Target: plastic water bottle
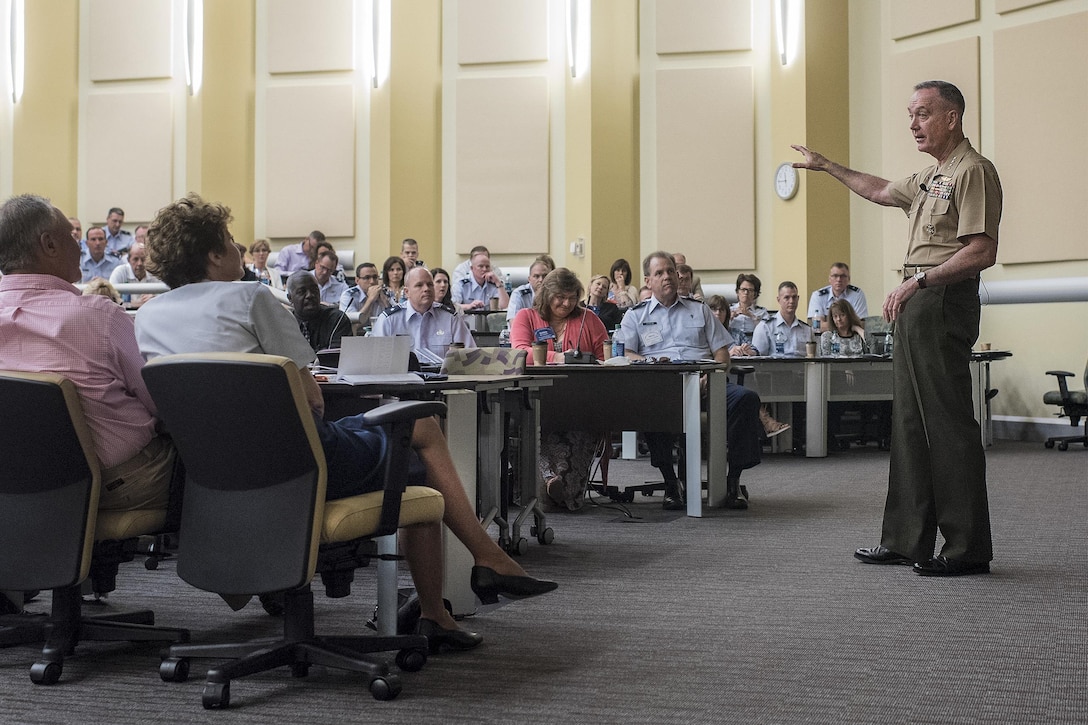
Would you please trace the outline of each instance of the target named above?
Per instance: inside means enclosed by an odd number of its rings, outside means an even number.
[[[509,323],[507,323],[499,334],[499,347],[504,348],[511,348],[511,335],[509,327]]]
[[[839,335],[834,330],[831,334],[831,354],[834,356],[839,356],[841,349],[841,345]]]
[[[819,318],[813,318],[812,325],[814,336],[818,337],[820,334],[821,322]]]
[[[509,272],[505,276],[504,284],[505,292],[509,295],[513,290],[511,279]]]
[[[774,342],[775,356],[784,356],[785,336],[781,331],[776,331],[774,338]]]
[[[257,272],[257,277],[259,282],[266,285],[271,286],[272,284],[271,278],[268,270],[269,269],[265,268]]]
[[[889,329],[889,330],[885,339],[885,354],[890,357],[893,353],[893,330]]]
[[[620,326],[616,324],[612,336],[612,357],[623,357],[625,354],[625,344],[620,334]]]

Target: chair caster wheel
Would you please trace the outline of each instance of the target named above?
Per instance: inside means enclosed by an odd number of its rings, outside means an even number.
[[[1064,441],[1058,444],[1058,450],[1061,451],[1067,451],[1068,449],[1068,443]]]
[[[159,558],[151,556],[144,560],[144,565],[146,570],[152,571],[157,569],[159,565]]]
[[[189,673],[189,662],[187,658],[165,658],[160,664],[159,670],[160,678],[165,682],[175,682],[179,683],[187,681]]]
[[[217,709],[228,708],[230,701],[230,683],[215,683],[209,682],[205,684],[202,695],[202,702],[204,709]]]
[[[62,663],[58,662],[52,662],[40,661],[31,666],[30,677],[35,684],[44,685],[52,685],[58,682],[61,676],[63,667]]]
[[[1048,449],[1053,449],[1055,445],[1055,442],[1051,440],[1047,440],[1044,444],[1045,448]]]
[[[522,537],[515,542],[512,541],[508,551],[512,554],[521,556],[526,554],[528,550],[528,543],[526,538]]]
[[[548,527],[537,533],[537,539],[540,544],[545,545],[551,544],[554,540],[554,532],[552,528]]]
[[[424,648],[403,649],[398,652],[395,658],[395,663],[400,670],[407,672],[416,672],[422,669],[426,662],[428,657],[428,651]]]
[[[370,692],[374,699],[382,701],[388,701],[396,698],[402,688],[400,680],[396,675],[390,675],[383,677],[377,677],[370,682],[369,687]]]

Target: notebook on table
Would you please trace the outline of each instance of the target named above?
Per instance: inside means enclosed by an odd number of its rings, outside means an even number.
[[[421,384],[424,380],[417,374],[408,372],[408,362],[412,339],[406,335],[392,337],[344,337],[341,341],[341,347],[336,381],[355,385],[388,383],[405,384]]]

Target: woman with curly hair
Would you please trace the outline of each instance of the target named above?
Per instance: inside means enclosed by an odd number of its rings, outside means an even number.
[[[379,465],[384,444],[382,430],[363,425],[359,416],[331,422],[323,421],[323,395],[307,366],[316,357],[294,318],[264,284],[235,282],[241,275],[241,261],[229,231],[230,209],[192,194],[160,210],[149,231],[150,267],[172,290],[146,303],[137,314],[136,335],[145,359],[176,353],[249,352],[281,355],[294,361],[311,408],[328,467],[327,498],[340,498],[375,490],[381,483],[369,474]],[[522,568],[501,550],[479,522],[463,488],[440,428],[433,418],[416,421],[411,443],[426,472],[426,484],[442,492],[445,503],[444,522],[475,558],[470,584],[482,602],[496,602],[498,596],[521,597],[543,594],[558,585],[528,577]],[[482,641],[481,635],[461,630],[442,604],[442,530],[436,525],[406,528],[404,539],[422,610],[419,632],[427,636],[433,648],[471,649]]]

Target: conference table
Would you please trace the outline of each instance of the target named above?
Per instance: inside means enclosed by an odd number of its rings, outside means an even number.
[[[707,506],[720,507],[726,498],[726,390],[728,366],[709,361],[681,363],[634,363],[627,365],[562,365],[530,366],[525,371],[531,375],[558,375],[552,386],[540,390],[540,429],[542,434],[555,431],[584,431],[595,433],[632,430],[684,434],[686,470],[679,472],[686,485],[687,516],[701,517],[703,512],[701,460],[707,463]],[[704,376],[705,390],[706,434],[701,436],[701,401]]]
[[[743,384],[757,392],[764,403],[803,403],[805,407],[805,456],[810,457],[827,457],[827,403],[834,402],[892,401],[893,397],[892,358],[887,356],[866,355],[859,357],[751,357],[739,358],[733,362],[753,366],[756,370],[746,376]],[[987,447],[993,444],[991,400],[995,393],[990,386],[990,363],[1011,356],[1009,351],[980,351],[973,353],[970,366],[974,414],[980,424],[982,444]],[[792,430],[780,436],[788,446]]]

